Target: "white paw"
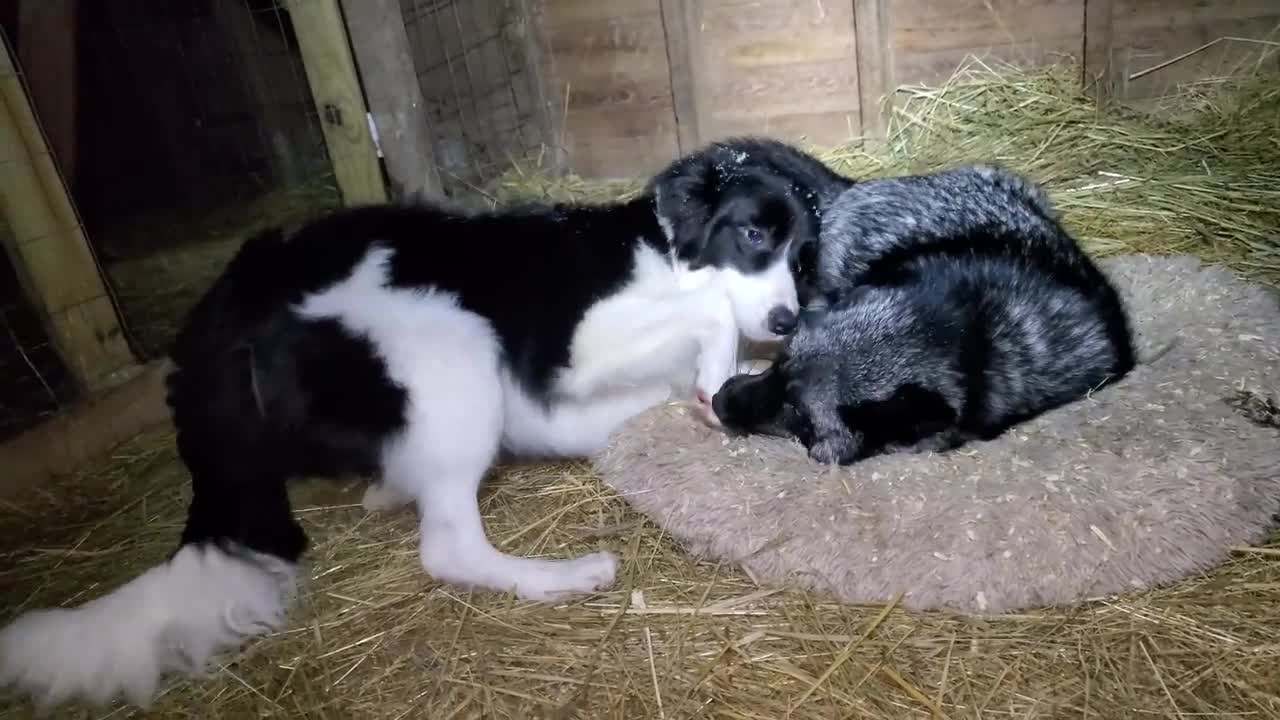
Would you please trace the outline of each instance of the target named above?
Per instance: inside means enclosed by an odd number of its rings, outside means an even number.
[[[695,398],[693,404],[693,412],[696,418],[709,427],[716,429],[722,428],[722,424],[715,412],[713,408],[712,397],[705,391],[699,390],[695,392]]]
[[[617,561],[614,555],[608,552],[597,552],[570,560],[550,561],[529,576],[517,582],[514,589],[516,596],[523,600],[542,601],[551,601],[589,593],[613,585],[616,575]]]
[[[371,482],[367,488],[362,500],[362,507],[368,512],[388,513],[399,509],[409,504],[413,499],[408,495],[384,482]]]

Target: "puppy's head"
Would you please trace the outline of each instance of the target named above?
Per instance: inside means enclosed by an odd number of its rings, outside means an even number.
[[[791,333],[799,306],[793,267],[796,261],[795,249],[817,241],[818,219],[798,195],[789,180],[758,166],[740,163],[731,148],[715,146],[679,160],[651,182],[650,189],[655,199],[657,217],[673,248],[676,261],[691,271],[704,270],[722,277],[740,330],[751,340],[768,341]]]

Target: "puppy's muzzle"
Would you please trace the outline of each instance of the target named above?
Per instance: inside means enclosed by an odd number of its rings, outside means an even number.
[[[769,331],[774,334],[780,336],[785,336],[791,334],[796,328],[798,324],[798,318],[795,312],[785,306],[780,305],[770,310],[767,316],[767,326]]]

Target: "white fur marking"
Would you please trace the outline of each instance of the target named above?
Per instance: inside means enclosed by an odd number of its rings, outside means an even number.
[[[186,545],[171,560],[153,568],[110,593],[78,607],[35,610],[22,615],[0,633],[0,684],[15,685],[35,697],[43,708],[79,697],[103,705],[122,693],[132,702],[147,707],[165,671],[200,672],[214,655],[236,647],[244,640],[282,626],[293,585],[294,567],[276,558],[257,554],[232,555],[213,545]]]
[[[766,341],[778,338],[769,328],[768,315],[773,309],[780,306],[798,313],[799,303],[793,274],[787,261],[788,251],[784,248],[775,262],[760,273],[744,274],[734,269],[722,270],[728,295],[731,302],[736,323],[746,337],[755,341]]]
[[[666,388],[689,383],[697,367],[699,376],[707,376],[705,364],[723,362],[723,335],[737,339],[737,330],[722,283],[712,271],[689,272],[679,264],[673,265],[657,252],[644,246],[636,258],[636,273],[631,283],[619,292],[599,302],[586,313],[575,334],[571,350],[571,366],[556,382],[556,391],[575,401],[594,401],[604,394],[650,392],[656,385]]]
[[[602,552],[567,561],[515,557],[495,549],[485,535],[477,500],[479,485],[495,459],[503,436],[514,436],[552,451],[578,451],[601,441],[603,430],[644,409],[643,404],[660,402],[657,387],[623,405],[588,407],[576,418],[571,404],[554,403],[549,412],[532,404],[502,366],[499,342],[487,319],[459,308],[452,294],[391,289],[385,283],[388,249],[374,249],[345,281],[307,299],[297,311],[307,316],[337,317],[345,326],[368,337],[385,362],[390,376],[409,392],[406,430],[383,449],[383,488],[365,498],[371,506],[393,494],[415,498],[421,518],[420,558],[425,571],[438,580],[466,587],[515,592],[522,599],[547,600],[588,592],[612,583],[616,566],[613,556]]]

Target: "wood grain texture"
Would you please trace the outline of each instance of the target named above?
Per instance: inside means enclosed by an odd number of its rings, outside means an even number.
[[[575,141],[573,160],[573,171],[583,177],[601,179],[632,179],[648,177],[659,171],[677,155],[675,133],[657,135],[630,137],[615,137],[599,140],[585,138]]]
[[[426,104],[421,91],[399,0],[343,0],[342,7],[365,94],[378,131],[378,137],[394,197],[442,198],[443,192],[434,156]]]
[[[166,378],[172,370],[171,362],[165,359],[143,365],[134,377],[109,390],[90,396],[66,408],[55,417],[19,435],[0,444],[0,466],[6,471],[0,481],[0,500],[13,500],[25,492],[38,489],[51,478],[72,473],[80,467],[146,430],[165,426],[170,421],[170,411],[166,402]]]
[[[344,203],[348,205],[383,202],[387,199],[382,173],[366,118],[366,108],[340,9],[336,0],[285,0],[295,33],[315,105],[320,116],[328,152]]]
[[[1116,87],[1115,66],[1113,62],[1114,40],[1114,0],[1084,0],[1084,26],[1082,74],[1082,81],[1085,89],[1100,107],[1107,107],[1114,98]]]
[[[548,52],[542,71],[549,101],[561,109],[559,136],[569,168],[585,177],[637,177],[651,172],[677,156],[679,147],[666,42],[660,0],[640,0],[598,3],[575,0],[545,0],[540,11]]]
[[[888,0],[854,0],[854,26],[857,57],[860,120],[862,135],[874,138],[883,138],[886,133],[891,112],[893,95],[896,88],[892,47],[890,40],[891,4]]]
[[[140,371],[127,341],[117,309],[101,274],[77,212],[51,154],[8,46],[5,42],[5,52],[0,53],[0,205],[11,231],[3,234],[5,248],[28,295],[42,317],[51,340],[73,378],[84,389],[92,393],[118,384]]]
[[[1179,78],[1205,78],[1260,59],[1263,46],[1226,43],[1148,77],[1128,79],[1131,75],[1221,35],[1274,39],[1280,32],[1280,3],[1275,0],[1171,0],[807,0],[541,0],[549,30],[551,85],[566,113],[561,129],[576,153],[571,167],[591,173],[618,162],[651,167],[653,156],[732,135],[758,133],[820,145],[838,144],[857,136],[883,136],[895,89],[904,84],[935,84],[947,78],[970,56],[1028,66],[1081,61],[1085,68],[1083,81],[1095,93],[1135,96],[1169,91]],[[697,117],[696,135],[684,119]]]
[[[701,144],[702,133],[700,123],[704,95],[701,87],[703,80],[703,68],[702,45],[700,41],[699,21],[702,11],[702,0],[660,0],[661,16],[664,32],[679,152],[690,153]]]
[[[1207,2],[1203,0],[1114,0],[1114,56],[1117,96],[1127,102],[1156,98],[1178,92],[1180,84],[1226,75],[1262,63],[1279,70],[1280,47],[1222,38],[1252,38],[1274,42],[1280,41],[1280,3],[1275,0],[1236,0],[1232,2]],[[1135,78],[1139,74],[1210,43],[1214,44],[1170,65]]]
[[[852,3],[816,2],[812,0],[743,2],[739,0],[704,0],[702,17],[699,26],[703,57],[703,84],[707,110],[701,117],[704,141],[742,133],[749,127],[787,141],[827,145],[844,142],[861,132],[860,101]]]
[[[993,58],[1030,66],[1078,58],[1082,50],[1082,30],[1084,19],[1084,0],[895,0],[890,34],[896,80],[901,84],[936,83],[951,75],[969,55]]]

